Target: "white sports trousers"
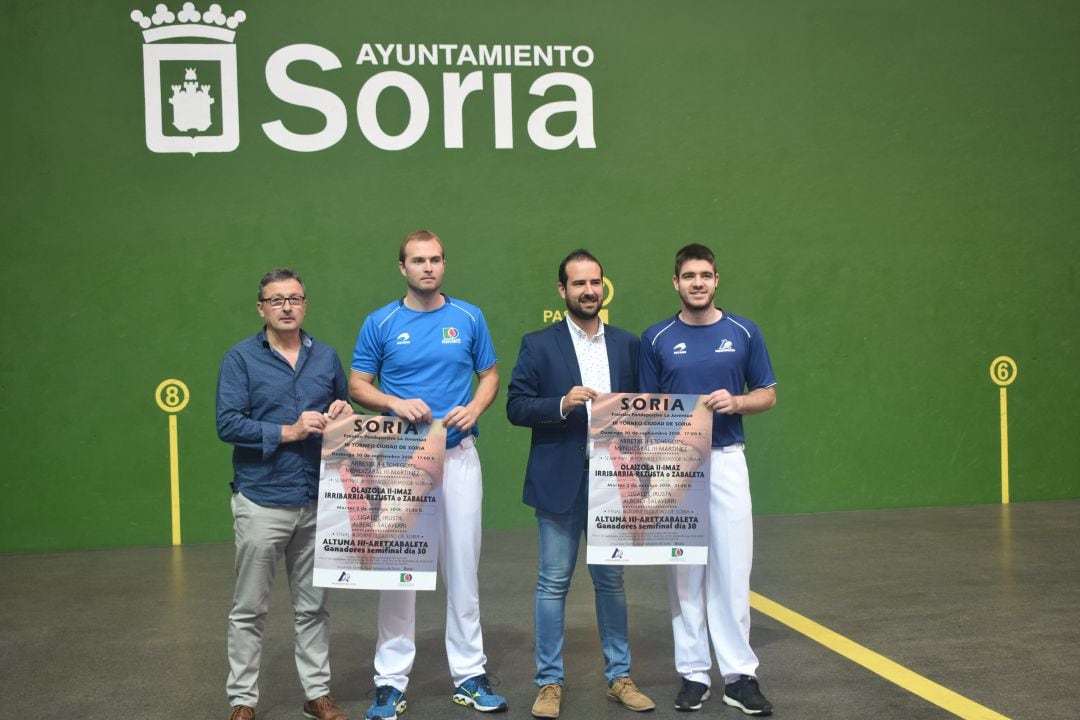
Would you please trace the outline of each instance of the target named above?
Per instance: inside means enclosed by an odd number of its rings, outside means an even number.
[[[742,443],[711,450],[710,517],[708,565],[669,565],[668,574],[676,670],[685,679],[710,686],[711,661],[709,643],[711,639],[719,670],[727,681],[733,681],[741,674],[755,676],[759,660],[749,644],[750,618],[749,592],[753,550],[753,523],[748,471]]]
[[[455,448],[447,449],[444,461],[439,566],[447,592],[445,645],[450,673],[455,687],[471,677],[485,673],[485,658],[479,613],[478,568],[481,547],[482,475],[478,454],[471,435]],[[416,591],[381,591],[378,612],[379,632],[374,665],[376,686],[388,685],[405,692],[415,657],[415,609]]]

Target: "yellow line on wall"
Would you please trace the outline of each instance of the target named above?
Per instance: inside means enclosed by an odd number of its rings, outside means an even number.
[[[1007,394],[1006,387],[1000,387],[1000,422],[1001,444],[1001,500],[1002,504],[1009,504],[1008,444]]]
[[[906,690],[966,720],[1010,720],[1004,716],[972,701],[829,629],[759,594],[751,592],[751,606],[760,612],[816,641],[831,650],[866,668]]]
[[[175,414],[168,415],[169,425],[170,482],[171,494],[172,540],[173,546],[181,544],[180,499],[178,456],[178,437],[177,418]]]
[[[1018,367],[1016,361],[1010,357],[1002,355],[995,358],[990,365],[990,376],[992,380],[1000,389],[1000,422],[1001,444],[1001,504],[1009,504],[1008,451],[1007,394],[1006,387],[1014,382],[1018,375]]]
[[[185,408],[190,400],[190,392],[186,384],[179,380],[170,378],[160,382],[155,391],[155,403],[169,416],[169,459],[170,473],[171,527],[172,545],[181,545],[179,463],[178,452],[178,424],[176,414]]]

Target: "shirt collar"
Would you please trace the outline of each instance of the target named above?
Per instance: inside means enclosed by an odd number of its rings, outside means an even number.
[[[588,337],[587,333],[572,321],[568,313],[565,319],[571,333],[576,339],[585,341],[598,339],[604,337],[605,330],[605,326],[602,320],[599,321],[599,327],[597,333],[591,338]]]
[[[310,335],[308,335],[302,328],[300,331],[302,346],[309,348],[311,347],[313,341]],[[265,327],[261,330],[260,330],[256,337],[263,347],[269,348],[270,344],[265,333]]]

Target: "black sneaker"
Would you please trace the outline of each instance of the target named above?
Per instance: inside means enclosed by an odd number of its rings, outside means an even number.
[[[765,716],[772,715],[773,707],[760,691],[757,679],[747,675],[740,675],[739,680],[726,685],[723,700],[725,704],[740,708],[745,714]]]
[[[694,711],[699,710],[702,706],[702,702],[710,697],[710,691],[708,686],[702,683],[688,680],[683,678],[680,690],[675,700],[675,709],[681,711]]]

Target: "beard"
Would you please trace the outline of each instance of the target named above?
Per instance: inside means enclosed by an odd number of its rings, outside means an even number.
[[[692,296],[688,294],[679,293],[683,304],[688,309],[698,311],[709,309],[714,306],[715,292],[711,292],[703,296]]]
[[[566,304],[568,313],[580,320],[586,321],[591,320],[598,315],[601,305],[599,297],[595,296],[582,296],[575,300],[567,299]],[[594,308],[588,309],[583,306],[583,301],[590,301],[596,303]]]

